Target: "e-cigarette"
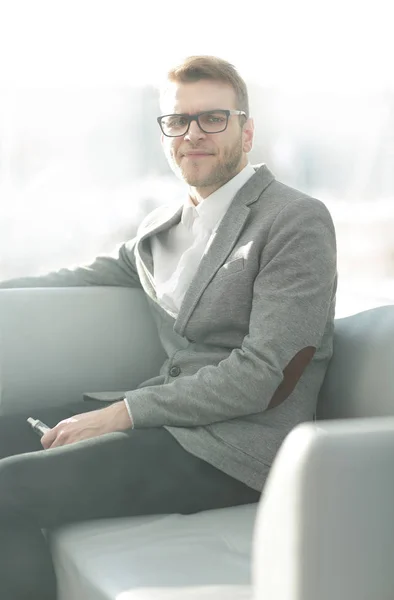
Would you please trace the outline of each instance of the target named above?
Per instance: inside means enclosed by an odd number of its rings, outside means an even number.
[[[50,430],[50,427],[46,425],[41,421],[40,420],[29,417],[27,420],[30,425],[35,432],[41,437],[48,431]]]

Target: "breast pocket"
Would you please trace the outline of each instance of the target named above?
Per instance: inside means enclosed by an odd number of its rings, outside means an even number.
[[[244,258],[238,258],[230,261],[226,263],[218,270],[216,274],[215,279],[226,277],[234,274],[243,271],[244,267]]]

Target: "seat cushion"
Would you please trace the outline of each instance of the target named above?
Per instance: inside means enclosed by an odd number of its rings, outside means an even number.
[[[214,586],[182,587],[183,588],[152,588],[136,589],[121,594],[117,600],[253,600],[253,592],[251,584],[246,586],[232,584],[234,585]]]
[[[394,415],[394,306],[384,306],[369,310],[335,321],[335,327],[333,355],[319,397],[317,417],[322,419],[352,418]]]
[[[165,515],[107,520],[71,525],[51,533],[50,541],[59,584],[59,600],[118,600],[122,593],[140,588],[180,587],[234,584],[250,585],[250,573],[252,536],[257,504],[209,511],[191,515]]]

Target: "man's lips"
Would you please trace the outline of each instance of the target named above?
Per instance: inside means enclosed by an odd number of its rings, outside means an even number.
[[[190,151],[192,152],[187,152],[182,155],[184,156],[189,157],[193,157],[210,156],[214,154],[210,153],[201,151]]]

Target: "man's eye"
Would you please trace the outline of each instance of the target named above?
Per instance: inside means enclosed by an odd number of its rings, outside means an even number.
[[[203,121],[208,124],[221,124],[226,121],[225,120],[225,116],[224,118],[223,115],[219,115],[214,113],[210,113],[203,116]]]
[[[224,121],[225,121],[225,117],[223,115],[219,114],[212,113],[207,115],[208,118],[211,122],[220,123]]]
[[[187,124],[187,119],[184,117],[180,116],[178,117],[174,117],[170,118],[167,122],[167,126],[172,128],[183,127]]]

